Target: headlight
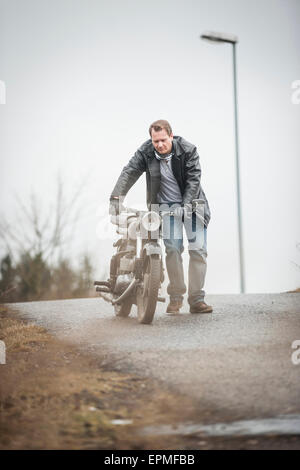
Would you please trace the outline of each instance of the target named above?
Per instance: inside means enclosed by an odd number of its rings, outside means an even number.
[[[148,231],[156,231],[160,227],[161,219],[158,213],[154,212],[155,211],[151,211],[147,213],[142,217],[141,223],[144,229]]]

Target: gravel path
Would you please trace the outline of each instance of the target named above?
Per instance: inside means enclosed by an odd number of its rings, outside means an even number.
[[[214,306],[214,314],[192,315],[188,313],[187,304],[180,315],[165,315],[165,304],[159,304],[153,325],[142,325],[137,322],[135,308],[128,319],[115,318],[112,306],[100,298],[20,303],[10,305],[28,319],[43,326],[61,338],[65,338],[104,358],[103,363],[113,364],[115,369],[131,371],[161,380],[175,390],[186,393],[207,412],[209,422],[239,419],[252,419],[289,414],[300,414],[300,365],[294,365],[291,359],[293,341],[300,340],[300,293],[274,294],[214,295],[207,296],[206,301]]]

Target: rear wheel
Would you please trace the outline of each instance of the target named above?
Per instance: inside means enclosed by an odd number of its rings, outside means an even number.
[[[145,324],[149,324],[152,322],[155,312],[160,284],[161,276],[161,261],[159,255],[153,255],[149,257],[148,256],[144,272],[142,285],[138,286],[137,291],[137,300],[138,322]]]
[[[131,298],[129,296],[129,298],[124,300],[122,303],[118,304],[114,304],[115,315],[121,317],[128,317],[130,313],[133,302]]]

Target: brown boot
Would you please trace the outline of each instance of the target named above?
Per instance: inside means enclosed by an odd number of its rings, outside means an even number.
[[[211,313],[213,310],[212,306],[207,305],[204,301],[201,301],[194,305],[195,306],[190,307],[190,313]]]
[[[167,307],[166,313],[179,313],[180,309],[181,308],[183,303],[182,300],[178,301],[173,301],[171,299]]]

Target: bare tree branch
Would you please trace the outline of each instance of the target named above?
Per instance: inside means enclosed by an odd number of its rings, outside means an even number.
[[[6,295],[14,290],[16,290],[17,286],[12,286],[10,287],[4,291],[0,291],[0,297],[5,297]]]
[[[69,198],[66,198],[62,176],[58,173],[56,184],[55,203],[48,208],[46,217],[40,207],[40,202],[35,193],[31,191],[29,204],[25,204],[18,194],[14,194],[17,206],[15,222],[12,226],[3,219],[0,224],[0,240],[9,254],[19,258],[22,253],[28,253],[35,256],[41,254],[44,260],[52,260],[62,252],[66,245],[71,243],[74,236],[75,227],[78,222],[83,211],[84,203],[79,203],[82,198],[82,194],[88,180],[86,175],[82,178]]]

